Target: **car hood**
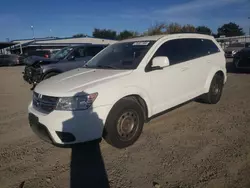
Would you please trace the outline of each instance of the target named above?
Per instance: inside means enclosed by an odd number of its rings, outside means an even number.
[[[53,96],[63,97],[64,96],[72,96],[76,94],[77,93],[84,91],[86,89],[96,85],[97,84],[102,84],[105,82],[120,78],[131,73],[133,71],[131,70],[126,70],[96,69],[82,68],[78,68],[80,69],[75,69],[55,76],[43,81],[36,86],[35,91],[36,92],[44,95]]]
[[[39,64],[37,63],[41,64],[46,64],[55,63],[59,61],[56,59],[47,58],[38,56],[30,56],[24,59],[24,64],[29,65]]]

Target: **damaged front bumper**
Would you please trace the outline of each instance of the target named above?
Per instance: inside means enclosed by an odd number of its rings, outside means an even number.
[[[23,73],[23,79],[30,84],[36,84],[40,82],[42,77],[42,73],[41,75],[40,70],[38,70],[32,67],[28,67],[26,66]]]

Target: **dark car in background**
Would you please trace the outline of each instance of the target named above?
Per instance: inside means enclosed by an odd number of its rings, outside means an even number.
[[[233,64],[234,64],[234,68],[239,71],[249,71],[250,69],[250,47],[246,48],[245,48],[239,51],[234,57]]]
[[[236,54],[236,53],[245,48],[246,48],[250,47],[250,43],[232,43],[234,44],[230,44],[225,50],[225,57],[228,58],[233,58]]]
[[[2,54],[4,55],[0,55],[0,66],[9,66],[22,65],[24,60],[24,57],[19,55],[13,54]]]
[[[45,58],[36,56],[32,56],[25,59],[25,65],[26,63],[25,69],[23,75],[24,80],[31,84],[36,84],[43,80],[61,73],[66,71],[84,66],[90,59],[106,47],[108,45],[101,45],[85,44],[87,45],[76,46],[72,46],[66,47],[62,49],[56,53],[51,56],[51,58]]]
[[[36,50],[28,52],[23,55],[26,57],[33,56],[37,56],[41,57],[50,58],[54,54],[59,51],[59,49],[53,50],[44,50],[38,49],[40,50]]]

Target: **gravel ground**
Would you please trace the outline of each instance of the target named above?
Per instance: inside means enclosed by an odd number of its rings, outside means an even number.
[[[223,97],[218,105],[210,105],[192,102],[159,117],[145,125],[143,134],[137,142],[129,148],[120,150],[113,148],[103,141],[99,143],[91,143],[77,146],[72,149],[57,148],[42,141],[30,130],[27,119],[27,107],[32,95],[29,85],[23,82],[21,75],[23,67],[0,68],[0,145],[0,188],[7,188],[18,187],[23,182],[24,188],[75,187],[120,187],[124,188],[181,187],[250,187],[250,94],[250,74],[242,74],[228,73],[228,81],[224,89]]]

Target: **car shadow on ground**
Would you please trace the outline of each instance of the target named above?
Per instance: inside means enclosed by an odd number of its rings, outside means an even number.
[[[83,188],[87,187],[96,188],[94,187],[101,188],[110,188],[108,178],[106,171],[105,166],[100,148],[100,141],[102,140],[97,138],[93,141],[88,142],[80,144],[76,144],[71,146],[72,151],[71,155],[70,170],[70,188]],[[98,117],[97,113],[93,112],[92,107],[87,110],[79,111],[72,111],[73,117],[63,122],[63,132],[67,132],[71,129],[77,130],[83,137],[92,137],[93,133],[97,132],[101,133],[104,127],[100,126],[102,120]],[[86,127],[87,122],[90,122],[91,119],[91,130],[84,128],[84,126]],[[85,118],[83,122],[79,122],[79,116],[83,116],[83,112]],[[86,93],[81,93],[76,95],[86,95]]]

